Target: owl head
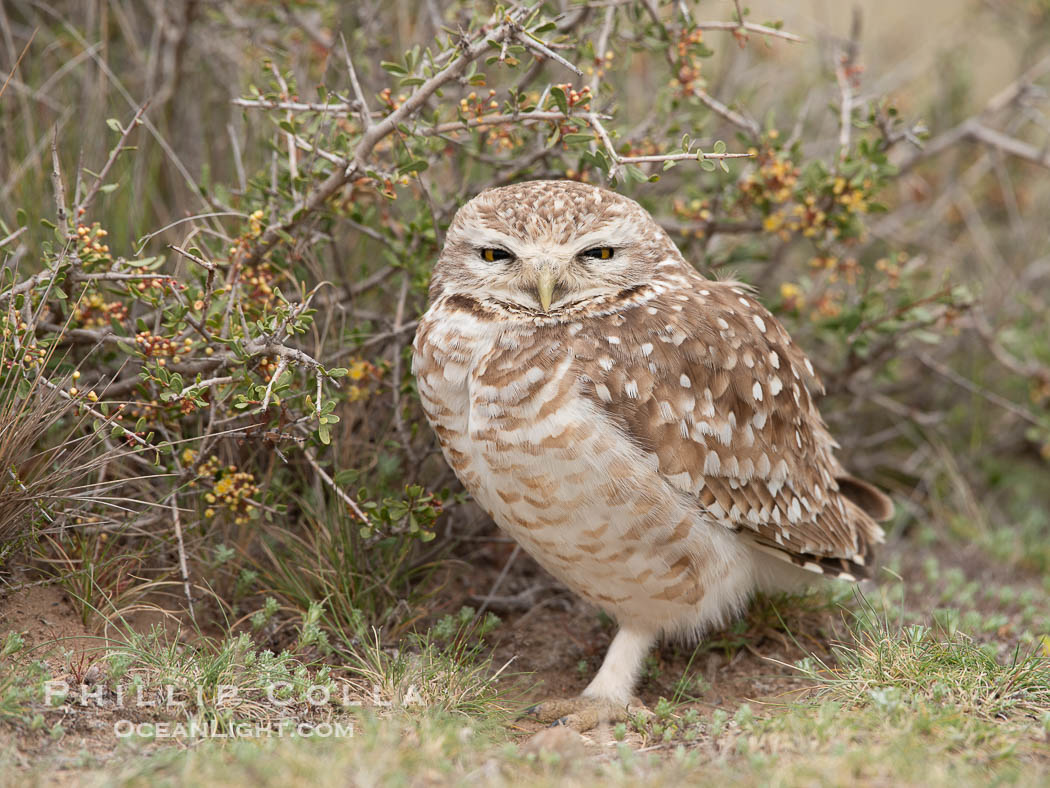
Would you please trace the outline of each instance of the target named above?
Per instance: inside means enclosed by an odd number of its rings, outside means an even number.
[[[614,192],[574,181],[532,181],[483,191],[458,210],[447,233],[446,243],[433,273],[430,295],[432,300],[442,295],[465,294],[493,308],[555,317],[581,302],[603,301],[651,281],[658,265],[669,259],[685,264],[670,238],[638,203]]]

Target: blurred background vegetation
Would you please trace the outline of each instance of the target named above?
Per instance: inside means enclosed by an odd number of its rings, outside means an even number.
[[[1050,3],[1040,0],[904,3],[575,2],[500,5],[486,2],[178,0],[5,1],[0,8],[0,327],[0,563],[0,582],[13,589],[48,578],[72,593],[89,624],[148,604],[194,620],[204,629],[231,624],[266,645],[348,656],[373,625],[392,638],[434,615],[450,560],[473,561],[495,529],[462,495],[421,416],[410,372],[410,342],[445,229],[458,205],[483,188],[530,178],[576,178],[622,190],[652,211],[702,273],[751,282],[813,359],[829,390],[822,408],[852,470],[891,491],[899,505],[887,552],[891,563],[932,548],[963,566],[975,545],[1013,571],[1045,574],[1050,567],[1050,104]]]

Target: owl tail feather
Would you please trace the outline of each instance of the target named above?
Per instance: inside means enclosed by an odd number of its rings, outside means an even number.
[[[894,511],[894,505],[892,500],[875,486],[849,475],[843,475],[836,478],[840,493],[855,504],[870,517],[877,522],[882,522],[892,518]]]

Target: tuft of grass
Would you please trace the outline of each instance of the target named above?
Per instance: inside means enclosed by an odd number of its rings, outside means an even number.
[[[96,450],[100,443],[92,435],[76,438],[68,423],[74,407],[56,386],[52,385],[34,368],[39,364],[37,352],[51,356],[51,351],[20,347],[12,341],[4,340],[0,344],[0,568],[32,539],[41,526],[58,526],[63,519],[58,507],[73,497],[85,495],[85,487],[78,486],[104,461]]]
[[[855,707],[873,706],[887,713],[931,707],[945,707],[965,716],[987,720],[1007,719],[1021,715],[1036,719],[1050,714],[1050,656],[1036,647],[1023,653],[1018,645],[1006,660],[1000,660],[994,643],[981,644],[957,628],[955,621],[935,616],[935,624],[893,624],[887,615],[868,607],[857,614],[857,626],[851,628],[849,639],[832,646],[833,660],[826,661],[813,655],[795,664],[798,669],[820,685],[820,698]]]
[[[37,661],[23,664],[18,657],[26,645],[20,633],[12,630],[6,633],[0,641],[0,723],[28,723],[31,719],[27,711],[38,694],[36,690],[45,679],[47,674],[43,665]]]
[[[381,630],[393,639],[407,632],[426,613],[423,604],[431,590],[427,582],[439,564],[419,559],[419,541],[413,534],[362,535],[362,524],[351,516],[342,505],[331,502],[319,508],[303,502],[303,522],[293,529],[282,523],[262,524],[261,556],[251,556],[250,585],[276,600],[284,610],[307,617],[314,613],[318,625],[338,653],[351,654],[372,628]]]
[[[506,672],[511,662],[496,667],[483,639],[500,621],[492,614],[478,620],[473,609],[464,606],[458,614],[445,616],[424,634],[409,634],[397,648],[383,648],[378,630],[352,654],[349,667],[355,675],[360,690],[381,705],[396,707],[414,707],[448,713],[506,717],[524,709],[523,691],[511,680],[520,676]]]
[[[215,641],[204,638],[191,645],[169,635],[163,628],[155,627],[145,635],[128,629],[119,640],[109,644],[105,656],[109,681],[128,684],[136,694],[141,693],[148,697],[176,697],[185,704],[176,707],[179,716],[208,723],[215,722],[223,726],[247,722],[272,722],[279,719],[309,719],[345,706],[344,700],[356,699],[347,682],[332,675],[330,666],[305,663],[288,652],[275,653],[258,648],[248,634],[230,635]],[[322,697],[328,697],[325,702],[310,703]]]

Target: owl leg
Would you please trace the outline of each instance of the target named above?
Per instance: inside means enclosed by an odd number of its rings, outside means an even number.
[[[639,699],[632,697],[632,692],[642,662],[656,637],[654,632],[625,626],[617,633],[598,673],[579,698],[550,699],[530,709],[528,713],[543,722],[569,726],[579,731],[588,730],[600,724],[624,721],[638,714],[649,715],[649,711]]]
[[[615,704],[626,705],[632,696],[634,686],[643,661],[655,640],[655,633],[645,629],[626,626],[621,626],[612,643],[596,676],[582,693],[583,697],[607,701]]]

